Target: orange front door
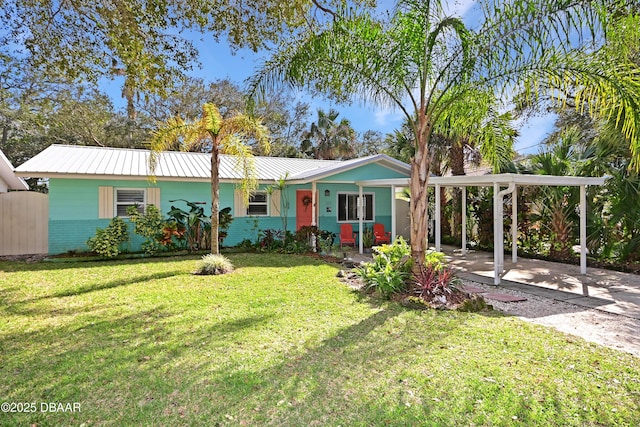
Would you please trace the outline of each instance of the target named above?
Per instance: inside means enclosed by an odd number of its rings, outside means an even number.
[[[296,230],[298,230],[302,227],[312,225],[312,190],[296,190]]]

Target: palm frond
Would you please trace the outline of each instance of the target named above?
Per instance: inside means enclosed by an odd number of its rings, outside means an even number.
[[[236,135],[229,135],[224,142],[224,153],[231,155],[235,158],[235,170],[241,171],[241,179],[235,187],[241,192],[245,205],[248,205],[249,199],[258,187],[258,182],[256,172],[254,159],[251,148],[247,145]]]
[[[216,135],[219,133],[223,120],[220,112],[216,105],[211,103],[205,103],[203,106],[202,124],[203,124],[202,128],[212,135]]]
[[[227,153],[226,142],[228,137],[230,139],[239,136],[253,140],[257,146],[261,148],[261,152],[269,153],[270,149],[270,137],[268,128],[263,124],[261,120],[245,114],[236,113],[225,119],[223,125],[220,127],[219,136],[223,142],[220,148],[223,153]]]

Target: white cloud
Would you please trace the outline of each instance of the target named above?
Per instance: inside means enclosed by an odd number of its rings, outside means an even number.
[[[540,151],[542,141],[551,133],[556,116],[552,113],[547,115],[534,117],[526,121],[519,121],[515,124],[520,134],[515,145],[515,150],[522,154],[536,153]]]
[[[400,126],[404,117],[400,112],[395,109],[376,109],[374,112],[375,123],[378,127],[385,128],[396,128]]]
[[[454,2],[450,2],[444,1],[443,7],[445,14],[448,15],[464,17],[477,3],[475,0],[459,0]]]

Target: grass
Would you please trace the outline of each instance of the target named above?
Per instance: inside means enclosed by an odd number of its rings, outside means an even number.
[[[640,359],[498,313],[467,313],[407,310],[392,302],[371,301],[352,292],[335,278],[336,267],[308,257],[249,254],[229,255],[237,271],[223,276],[193,276],[198,257],[64,264],[0,262],[0,399],[4,402],[35,402],[36,413],[0,413],[0,425],[83,425],[87,426],[160,425],[374,426],[383,425],[463,426],[468,425],[593,426],[638,425],[640,421]],[[80,412],[41,412],[41,402],[80,403]]]

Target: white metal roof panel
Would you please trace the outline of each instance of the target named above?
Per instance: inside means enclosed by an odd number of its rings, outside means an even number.
[[[16,174],[25,177],[64,177],[76,176],[100,178],[106,177],[129,178],[146,178],[151,175],[148,163],[150,152],[145,150],[65,145],[52,145],[16,169]],[[254,165],[259,180],[270,181],[279,179],[287,174],[290,178],[330,174],[331,170],[341,171],[345,165],[352,165],[353,161],[346,162],[323,160],[270,157],[253,157]],[[157,179],[209,180],[210,176],[210,155],[206,153],[176,152],[164,152],[159,155],[155,175]],[[225,180],[237,180],[242,178],[242,172],[233,156],[220,155],[220,179]]]

